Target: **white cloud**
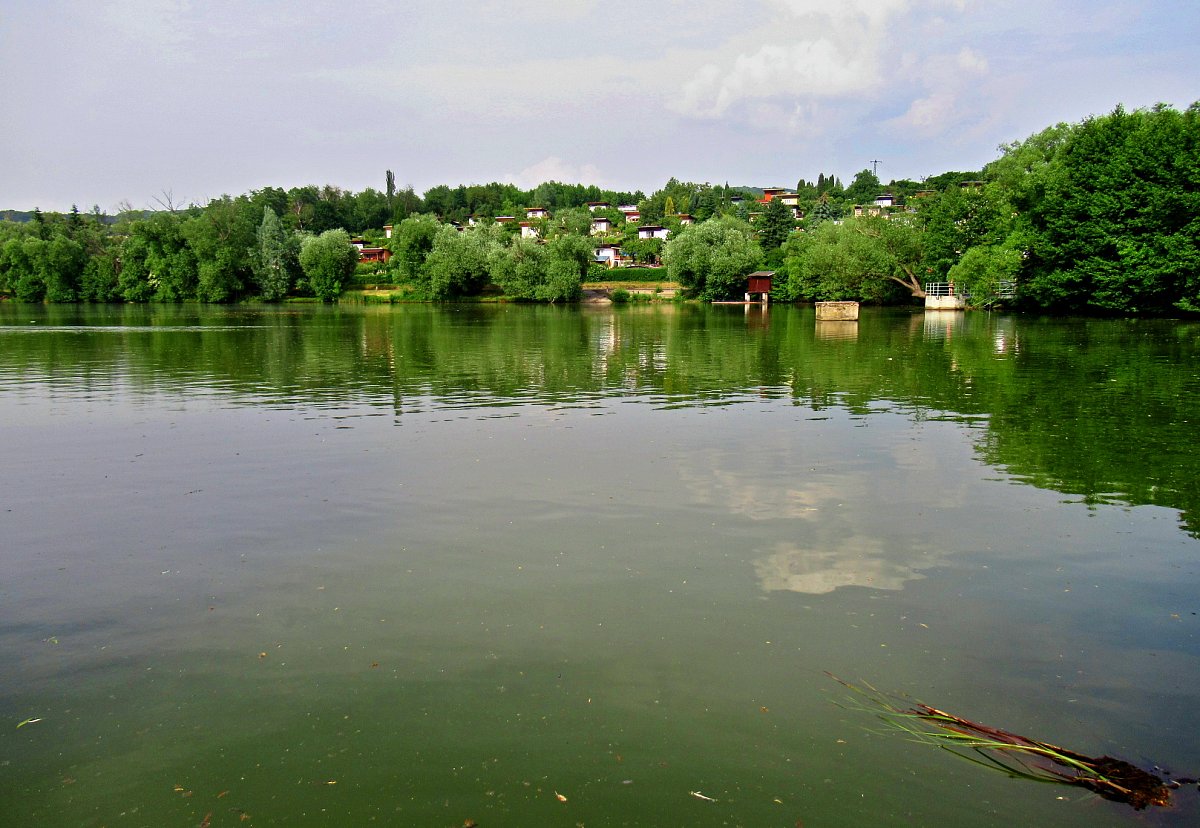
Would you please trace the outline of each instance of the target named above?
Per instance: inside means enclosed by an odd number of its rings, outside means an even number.
[[[686,83],[670,106],[681,114],[702,118],[721,118],[739,103],[758,99],[783,97],[808,101],[867,93],[881,86],[889,22],[909,6],[908,0],[842,0],[836,4],[820,0],[774,0],[785,14],[760,34],[759,48],[741,50],[734,56],[706,64]]]
[[[192,35],[189,31],[188,18],[192,9],[190,0],[137,0],[129,2],[122,2],[103,7],[103,16],[112,27],[144,49],[148,48],[166,53],[190,40]]]
[[[549,156],[525,168],[519,172],[506,174],[503,180],[528,190],[543,182],[554,181],[565,183],[576,183],[595,184],[603,187],[607,185],[598,167],[589,163],[575,165],[557,156]]]
[[[976,74],[983,74],[987,72],[988,68],[988,64],[986,58],[976,51],[964,46],[959,52],[956,58],[957,66],[964,71]]]
[[[889,121],[887,125],[925,137],[932,137],[959,127],[966,120],[973,118],[978,120],[986,109],[977,97],[970,98],[970,104],[962,102],[967,92],[978,79],[988,73],[988,62],[981,53],[964,46],[955,54],[934,55],[921,58],[906,55],[905,62],[926,93],[913,100],[904,114]]]

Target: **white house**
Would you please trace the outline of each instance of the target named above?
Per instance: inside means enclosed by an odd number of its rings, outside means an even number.
[[[536,239],[540,237],[537,228],[533,226],[531,222],[520,222],[520,228],[521,238],[527,238]]]
[[[392,238],[393,229],[393,225],[388,224],[383,227],[385,234],[385,238]]]
[[[690,225],[694,223],[694,218],[692,215],[684,213],[679,213],[677,217],[681,225]]]
[[[599,202],[587,202],[586,205],[593,213],[599,210],[606,210],[610,208],[610,203],[601,201]]]
[[[599,216],[592,219],[591,224],[591,233],[595,235],[602,235],[611,232],[613,228],[613,223],[607,217]]]
[[[666,239],[668,234],[668,228],[656,225],[643,225],[638,228],[638,233],[639,239]]]
[[[605,264],[610,269],[623,262],[625,258],[622,253],[618,244],[602,244],[597,247],[595,259],[597,262]]]
[[[531,207],[526,209],[527,218],[532,219],[538,219],[547,218],[549,215],[549,211],[542,207]]]
[[[893,195],[890,193],[885,193],[876,197],[874,201],[875,206],[883,208],[890,208],[894,206],[895,201]]]

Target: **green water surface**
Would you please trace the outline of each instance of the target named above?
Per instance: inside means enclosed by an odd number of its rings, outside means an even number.
[[[811,309],[718,307],[46,307],[0,304],[0,826],[278,825],[591,826],[1192,825],[1198,816],[1195,786],[1178,791],[1173,809],[1141,814],[1078,789],[1014,780],[879,729],[870,715],[836,706],[848,695],[825,671],[1073,749],[1200,776],[1200,541],[1200,323],[1171,321],[1075,320],[866,309],[859,323],[816,323]]]

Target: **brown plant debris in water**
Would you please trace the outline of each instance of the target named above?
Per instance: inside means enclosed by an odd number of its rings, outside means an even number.
[[[857,702],[853,707],[869,710],[892,728],[903,731],[918,741],[942,747],[961,757],[1019,778],[1083,787],[1109,800],[1129,805],[1138,810],[1153,806],[1171,805],[1171,790],[1194,779],[1167,780],[1123,760],[1108,756],[1095,758],[1048,743],[975,722],[919,702],[906,706],[867,684],[856,686],[826,673],[866,702]]]

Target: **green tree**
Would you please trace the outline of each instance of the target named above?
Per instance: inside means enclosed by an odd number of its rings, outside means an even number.
[[[1086,120],[1067,136],[1043,175],[1040,195],[1027,214],[1029,243],[1025,295],[1041,306],[1061,310],[1088,310],[1113,313],[1200,311],[1200,170],[1200,104],[1194,104],[1182,113],[1165,105],[1129,112],[1119,107],[1111,114]]]
[[[325,301],[332,301],[340,295],[346,282],[351,278],[358,260],[358,250],[351,242],[345,229],[326,230],[318,236],[305,237],[301,247],[299,261],[309,287],[315,296]]]
[[[144,280],[150,289],[149,297],[159,301],[179,301],[196,297],[198,270],[195,253],[184,231],[185,220],[178,214],[164,211],[153,214],[147,219],[133,222],[128,231],[128,239],[141,242],[128,245],[136,250],[141,260],[131,273]],[[140,301],[141,288],[129,284],[129,288],[138,298],[130,301]],[[198,220],[194,215],[191,220]]]
[[[811,231],[825,222],[838,220],[841,216],[841,212],[831,204],[829,198],[826,194],[822,194],[805,217],[805,228]]]
[[[1009,225],[1004,208],[1004,198],[995,185],[982,188],[976,187],[965,189],[960,186],[952,186],[932,200],[921,212],[927,229],[926,249],[930,266],[936,275],[943,278],[968,250],[977,245],[990,245],[1002,243],[1008,232]]]
[[[274,210],[265,206],[263,213],[263,219],[256,232],[257,241],[256,254],[253,261],[255,281],[261,297],[268,301],[276,301],[284,297],[291,288],[298,265],[298,252],[294,236],[286,231]]]
[[[119,271],[117,288],[120,298],[128,302],[147,302],[154,296],[154,289],[147,264],[147,258],[149,254],[149,243],[145,235],[130,233],[121,245],[121,266]]]
[[[436,299],[444,299],[479,294],[490,281],[489,263],[497,247],[502,230],[494,225],[486,226],[482,225],[461,231],[447,225],[438,231],[424,268],[428,281],[430,297]]]
[[[436,235],[443,226],[434,215],[426,214],[418,214],[404,219],[393,231],[391,246],[396,262],[395,266],[404,280],[415,284],[428,282],[424,276],[424,266],[433,246]]]
[[[827,222],[788,244],[784,266],[787,276],[781,295],[784,299],[851,300],[875,302],[893,301],[901,297],[897,287],[903,286],[911,296],[923,296],[922,274],[922,231],[915,223],[872,217],[846,220],[842,223]]]
[[[87,256],[81,244],[63,235],[56,235],[47,244],[44,250],[44,257],[41,263],[42,279],[45,286],[45,299],[50,302],[72,302],[77,300],[81,276],[87,263]]]
[[[762,252],[749,225],[737,219],[729,218],[715,218],[687,228],[666,243],[662,256],[670,279],[679,282],[688,296],[696,296],[708,300],[728,298],[743,291],[745,277],[755,269],[762,257]]]
[[[1020,251],[1003,245],[979,245],[969,249],[949,271],[948,278],[954,282],[956,289],[971,295],[973,305],[985,302],[998,293],[1003,283],[1015,281],[1022,262]]]
[[[234,198],[223,196],[213,200],[195,215],[184,221],[180,229],[195,257],[197,268],[195,297],[206,302],[225,302],[237,298],[245,286],[253,281],[252,255],[256,244],[256,230],[261,215],[247,197]]]
[[[531,239],[517,238],[507,247],[498,246],[494,249],[489,265],[493,282],[503,289],[506,296],[518,300],[532,300],[538,297],[538,292],[545,281],[546,273],[546,246]]]
[[[791,207],[785,204],[780,199],[776,198],[770,201],[756,225],[761,246],[766,251],[773,250],[782,246],[795,227],[794,215]]]
[[[586,276],[594,255],[592,244],[587,238],[573,234],[564,234],[550,241],[547,247],[545,282],[536,293],[537,298],[549,302],[577,300],[581,294],[581,285]]]
[[[881,184],[876,174],[869,169],[864,169],[857,173],[849,186],[845,189],[844,198],[852,204],[863,204],[872,203],[881,191]]]

